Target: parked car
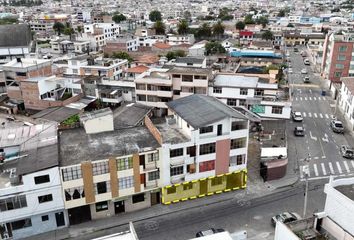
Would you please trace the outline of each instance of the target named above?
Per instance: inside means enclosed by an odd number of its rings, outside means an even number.
[[[304,59],[304,64],[306,65],[310,65],[310,63],[309,59]]]
[[[308,76],[306,76],[303,78],[303,82],[306,83],[310,83],[310,80]]]
[[[275,227],[277,221],[279,221],[283,223],[288,223],[302,219],[297,213],[293,212],[286,212],[279,214],[273,217],[272,217],[271,221],[273,226]]]
[[[197,232],[196,235],[196,237],[200,237],[212,235],[216,233],[222,232],[226,232],[225,231],[224,229],[216,229],[212,228],[207,230]]]
[[[347,145],[342,145],[340,149],[341,153],[344,158],[354,159],[354,149],[351,147]]]
[[[292,112],[292,117],[294,122],[302,122],[303,120],[303,118],[301,112]]]
[[[292,68],[289,68],[288,71],[288,73],[293,73],[293,72]]]
[[[306,68],[305,68],[301,70],[302,75],[303,74],[307,74],[308,72]]]
[[[330,126],[333,132],[338,133],[344,133],[344,127],[341,121],[336,120],[332,120],[330,123]]]
[[[305,135],[305,131],[303,127],[302,126],[299,126],[295,127],[294,131],[294,135],[297,136],[304,136]]]

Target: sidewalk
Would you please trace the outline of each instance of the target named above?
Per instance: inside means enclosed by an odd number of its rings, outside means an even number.
[[[248,176],[248,180],[246,189],[234,191],[197,199],[169,205],[158,204],[143,210],[132,212],[124,213],[110,217],[91,221],[71,226],[70,227],[42,234],[27,238],[32,240],[63,239],[70,239],[87,234],[110,228],[122,226],[128,226],[129,222],[135,222],[149,219],[160,216],[179,212],[194,208],[216,204],[227,201],[235,201],[235,204],[239,204],[243,206],[248,205],[248,201],[278,192],[283,190],[287,187],[291,187],[299,183],[297,174],[295,172],[293,166],[288,166],[288,175],[281,179],[264,183],[259,175],[259,171],[254,171],[250,170]]]

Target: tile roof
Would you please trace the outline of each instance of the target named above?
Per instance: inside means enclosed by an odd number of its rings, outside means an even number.
[[[149,67],[142,65],[141,65],[127,69],[127,72],[130,73],[142,73],[148,70],[149,68]]]
[[[152,45],[155,47],[161,49],[170,49],[171,47],[171,45],[164,43],[158,42]]]

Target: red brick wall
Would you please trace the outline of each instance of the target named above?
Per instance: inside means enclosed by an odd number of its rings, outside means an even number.
[[[334,42],[333,47],[331,59],[331,64],[329,72],[329,79],[333,82],[340,82],[340,77],[335,77],[335,72],[342,72],[341,77],[348,77],[349,73],[350,63],[352,56],[353,47],[353,43],[349,42]],[[345,61],[339,61],[338,58],[339,55],[343,55],[347,57]],[[343,52],[339,52],[339,48],[343,46],[347,46],[347,51]],[[345,68],[341,69],[336,69],[336,64],[343,64]]]
[[[231,140],[229,139],[223,139],[225,140],[220,140],[216,142],[216,156],[215,169],[216,175],[228,173],[229,169],[230,157],[230,144]]]
[[[162,139],[161,135],[159,131],[154,125],[148,116],[145,116],[144,122],[146,127],[148,128],[150,132],[154,137],[158,143],[162,145]]]

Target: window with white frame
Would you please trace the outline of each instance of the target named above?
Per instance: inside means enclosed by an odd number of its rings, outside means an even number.
[[[106,193],[111,191],[110,186],[110,181],[102,181],[104,182],[99,182],[95,184],[95,195]]]
[[[158,152],[154,153],[150,153],[146,155],[147,157],[147,159],[148,163],[153,162],[159,161],[158,160],[158,156],[159,158],[158,153]]]
[[[199,146],[199,155],[203,155],[208,154],[215,153],[216,148],[216,144],[214,143],[206,143],[208,144],[203,144]]]
[[[119,189],[125,189],[134,187],[134,177],[132,176],[128,176],[130,177],[122,177],[118,179]]]
[[[170,170],[170,176],[174,176],[183,174],[183,166],[178,166],[176,167],[171,167]]]
[[[120,171],[129,169],[133,168],[133,161],[132,157],[128,157],[124,158],[120,158],[116,160],[117,166],[117,170]]]
[[[108,173],[109,171],[108,161],[102,161],[104,162],[100,162],[92,163],[92,164],[93,169],[92,167],[93,174],[94,176]]]
[[[81,166],[72,166],[74,167],[70,167],[62,169],[62,177],[64,182],[82,178],[82,175]]]
[[[222,88],[220,87],[214,87],[213,89],[213,93],[220,93],[221,95],[222,91]]]
[[[283,107],[281,106],[272,106],[272,114],[282,114],[283,110]]]
[[[159,171],[160,170],[156,170],[158,171],[148,172],[148,181],[151,181],[156,180],[160,178]]]
[[[237,106],[237,99],[227,99],[227,105],[232,106]]]
[[[69,188],[64,190],[65,196],[65,201],[68,201],[83,198],[85,197],[84,188],[83,186],[77,186],[79,187]]]
[[[241,88],[240,91],[240,95],[247,95],[248,93],[248,89],[244,88]]]

